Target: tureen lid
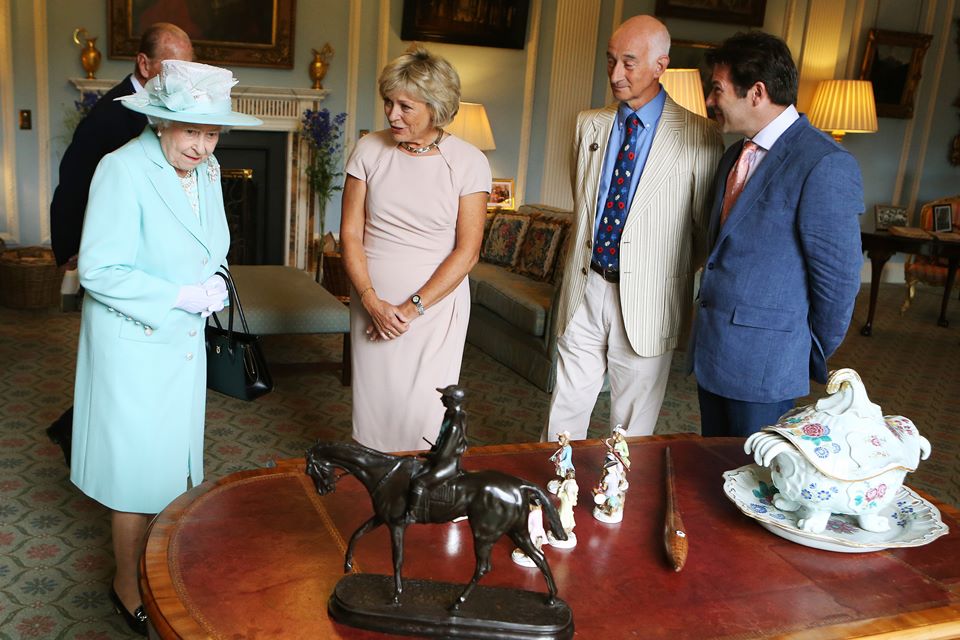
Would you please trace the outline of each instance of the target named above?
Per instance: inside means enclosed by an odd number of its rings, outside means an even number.
[[[829,394],[815,403],[785,414],[776,425],[768,426],[762,430],[777,433],[789,441],[813,466],[826,475],[841,480],[863,480],[896,468],[913,471],[919,464],[923,439],[911,421],[903,416],[883,416],[880,407],[870,401],[859,375],[852,369],[841,369],[831,373],[826,389]]]

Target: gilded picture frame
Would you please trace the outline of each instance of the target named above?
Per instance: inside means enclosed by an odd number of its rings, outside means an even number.
[[[223,66],[242,66],[293,69],[296,0],[233,0],[229,2],[212,3],[207,0],[188,0],[175,4],[160,0],[108,0],[109,58],[132,59],[136,56],[142,31],[155,22],[170,22],[183,28],[192,39],[196,61]]]
[[[514,182],[513,178],[494,178],[488,198],[488,210],[503,210],[507,211],[515,209]]]
[[[870,29],[861,67],[859,79],[872,81],[878,117],[885,117],[909,119],[913,117],[915,96],[921,77],[924,56],[932,41],[932,36],[927,34]]]
[[[657,0],[655,7],[655,16],[672,17],[711,22],[719,22],[759,27],[763,27],[765,12],[766,0]]]
[[[407,41],[426,41],[501,48],[523,49],[525,45],[530,0],[486,0],[480,3],[463,0],[404,0],[400,39]]]

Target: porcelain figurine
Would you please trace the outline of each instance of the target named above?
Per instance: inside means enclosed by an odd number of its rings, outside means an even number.
[[[621,470],[621,463],[615,460],[610,460],[605,463],[601,479],[597,487],[593,490],[595,506],[593,512],[594,517],[601,522],[612,524],[621,522],[623,517],[623,509],[626,491],[630,486]]]
[[[558,488],[557,494],[560,504],[558,509],[561,525],[567,535],[567,540],[563,541],[556,538],[552,533],[548,532],[548,541],[551,546],[562,548],[574,548],[577,543],[577,538],[573,530],[575,526],[574,508],[577,504],[579,491],[579,487],[576,481],[574,468],[570,468],[567,472],[565,478]]]
[[[542,546],[549,539],[543,523],[543,518],[542,507],[537,501],[532,501],[529,505],[530,510],[527,523],[531,541],[538,550],[542,550]],[[511,555],[512,561],[519,565],[532,568],[536,567],[534,561],[519,548],[515,548]]]
[[[612,431],[611,437],[605,440],[605,444],[608,450],[606,457],[607,461],[616,460],[620,465],[619,470],[622,475],[630,469],[629,449],[625,439],[626,432],[619,423]]]
[[[818,534],[824,530],[832,513],[854,515],[863,530],[878,533],[890,530],[890,521],[878,513],[893,501],[907,472],[915,471],[921,459],[928,459],[931,449],[929,441],[920,435],[912,422],[903,416],[884,416],[879,406],[870,401],[859,375],[853,369],[841,369],[831,374],[826,389],[829,395],[810,405],[787,412],[778,422],[749,437],[744,446],[745,453],[753,453],[756,464],[770,468],[772,482],[778,490],[772,501],[779,510],[798,512],[797,526],[804,531]]]
[[[559,448],[549,459],[554,465],[556,478],[548,482],[547,488],[550,493],[557,494],[560,486],[566,477],[568,472],[574,471],[574,466],[572,462],[572,448],[570,444],[570,435],[569,431],[564,431],[558,434],[558,440]]]

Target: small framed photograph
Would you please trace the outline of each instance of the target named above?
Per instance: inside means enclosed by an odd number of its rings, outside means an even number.
[[[875,205],[875,229],[879,231],[886,230],[892,226],[907,226],[907,212],[906,208],[889,205]]]
[[[952,231],[952,208],[950,204],[942,204],[933,206],[933,231],[938,232],[948,232]]]
[[[494,178],[492,184],[488,199],[488,209],[501,210],[511,210],[515,209],[514,193],[514,179]]]

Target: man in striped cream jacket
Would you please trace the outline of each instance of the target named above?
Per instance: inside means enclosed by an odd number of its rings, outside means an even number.
[[[568,252],[558,310],[558,372],[544,439],[554,441],[560,432],[569,431],[574,439],[586,438],[590,415],[606,374],[611,388],[610,427],[621,423],[630,435],[652,434],[664,394],[673,351],[691,314],[693,275],[706,249],[706,232],[715,170],[724,146],[715,124],[678,106],[658,83],[669,62],[670,37],[664,24],[649,16],[634,16],[623,23],[610,38],[607,54],[608,76],[617,104],[579,114],[575,141],[574,196],[575,227]]]

